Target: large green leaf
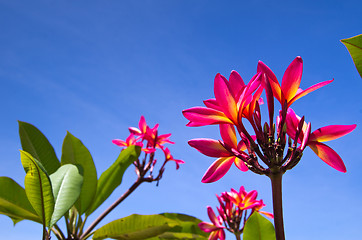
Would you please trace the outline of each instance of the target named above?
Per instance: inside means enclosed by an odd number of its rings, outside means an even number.
[[[50,223],[50,228],[70,209],[77,200],[80,194],[83,181],[82,170],[80,166],[69,164],[67,164],[62,166],[54,173],[50,176],[55,202],[54,211]]]
[[[176,213],[162,213],[164,214],[159,214],[173,220],[177,221],[178,225],[164,233],[161,234],[156,237],[148,238],[147,240],[170,239],[208,239],[209,233],[206,233],[199,228],[198,224],[202,221],[194,217],[188,215]]]
[[[54,208],[54,200],[51,183],[47,173],[41,163],[34,158],[29,153],[20,150],[21,152],[21,161],[23,166],[26,173],[25,180],[25,191],[28,199],[32,206],[36,212],[40,217],[42,222],[45,226],[49,226],[50,221]]]
[[[94,196],[96,192],[97,188],[97,174],[95,166],[91,155],[87,148],[83,144],[80,140],[68,132],[65,138],[63,143],[61,161],[61,165],[69,164],[80,165],[83,169],[83,183],[79,199],[78,200],[75,205],[79,213],[82,214],[84,213],[94,200]]]
[[[341,41],[347,48],[350,54],[359,73],[362,78],[362,34],[349,38],[345,39],[342,39]]]
[[[184,233],[195,234],[208,237],[210,235],[201,230],[198,226],[198,225],[201,221],[201,220],[192,216],[178,213],[163,213],[159,215],[161,215],[178,222],[178,226],[171,230],[170,232]]]
[[[9,216],[13,220],[14,224],[22,220],[26,219],[41,223],[41,219],[40,218],[35,211],[28,200],[24,189],[12,179],[7,177],[0,177],[0,213]]]
[[[60,164],[58,159],[55,153],[54,149],[45,136],[34,126],[28,123],[24,122],[18,121],[19,125],[19,132],[21,143],[23,150],[29,153],[40,162],[46,170],[48,174],[52,174],[59,168]]]
[[[254,212],[248,219],[245,225],[243,235],[243,240],[276,240],[274,227],[272,223],[257,212]]]
[[[157,236],[170,230],[178,225],[177,221],[167,218],[161,215],[140,215],[134,214],[127,217],[120,219],[116,220],[105,225],[99,229],[94,232],[93,240],[100,240],[108,238],[127,240],[138,240],[145,239]]]
[[[178,239],[183,240],[204,240],[208,239],[208,236],[198,235],[199,234],[186,233],[170,232],[166,232],[156,237],[150,238],[145,239],[148,240],[168,240],[166,239],[174,240]]]
[[[139,157],[141,148],[133,145],[122,151],[114,163],[104,172],[101,175],[98,182],[96,197],[95,197],[92,205],[88,210],[86,214],[89,215],[101,205],[121,183],[123,175],[126,169]]]

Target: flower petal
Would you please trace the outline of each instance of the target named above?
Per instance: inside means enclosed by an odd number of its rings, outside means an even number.
[[[239,74],[239,73],[234,70],[233,70],[230,75],[229,80],[230,88],[235,98],[239,92],[245,87],[245,84],[242,78]]]
[[[119,139],[116,139],[112,140],[112,144],[113,142],[114,144],[122,147],[127,146],[127,143],[124,141]]]
[[[223,227],[221,222],[220,222],[212,208],[209,205],[207,208],[207,211],[209,218],[214,225],[219,228],[219,227]]]
[[[236,123],[237,121],[237,108],[235,100],[233,95],[231,91],[230,92],[230,87],[228,82],[222,75],[218,73],[215,77],[214,84],[214,92],[216,100],[218,104],[223,110],[226,116]]]
[[[202,107],[194,107],[189,109],[183,110],[183,114],[185,118],[187,118],[190,122],[186,125],[189,126],[202,126],[215,124],[226,123],[232,124],[232,121],[228,118],[226,117],[224,113],[214,109]]]
[[[302,75],[303,67],[303,63],[302,58],[298,55],[291,63],[286,70],[283,76],[281,89],[286,100],[287,100],[288,103],[296,94],[300,85]]]
[[[218,159],[208,168],[202,179],[202,182],[205,183],[209,183],[217,181],[223,177],[228,171],[232,165],[232,164],[234,161],[234,157],[222,157]]]
[[[297,94],[289,101],[288,102],[288,107],[294,102],[300,98],[326,85],[332,82],[334,80],[328,80],[314,85],[302,91],[298,90]]]
[[[223,140],[225,144],[226,144],[233,148],[237,148],[237,139],[235,130],[234,125],[228,124],[221,124],[219,125],[220,129],[220,133]]]
[[[147,127],[147,126],[144,116],[141,116],[139,123],[139,129],[140,129],[142,133],[146,133]]]
[[[269,218],[273,219],[274,217],[275,216],[271,213],[262,211],[257,211],[260,213],[268,217]]]
[[[249,170],[244,161],[239,158],[235,157],[235,158],[234,162],[237,168],[243,172],[245,172]]]
[[[355,129],[357,125],[353,124],[354,125],[331,125],[320,128],[314,131],[310,134],[309,141],[316,141],[321,142],[333,140],[341,137],[351,132]]]
[[[222,109],[218,104],[215,98],[206,100],[203,101],[206,107],[214,109],[220,111],[222,111]]]
[[[207,233],[215,231],[218,229],[217,227],[210,223],[204,222],[200,222],[198,225],[201,230]]]
[[[316,142],[311,142],[307,144],[316,154],[321,159],[330,166],[337,170],[341,172],[346,172],[346,168],[341,158],[333,149],[326,145],[322,143]]]
[[[302,119],[298,116],[297,116],[292,108],[288,108],[287,112],[286,119],[287,134],[293,139],[295,139],[295,135],[296,135],[300,119]]]
[[[193,147],[203,154],[210,157],[229,157],[231,154],[221,145],[219,141],[212,139],[201,138],[197,139],[193,139],[188,141],[189,145]]]
[[[258,64],[257,68],[257,72],[261,72],[265,73],[272,89],[274,96],[281,104],[282,102],[282,93],[280,85],[275,75],[270,68],[261,61],[259,61]]]

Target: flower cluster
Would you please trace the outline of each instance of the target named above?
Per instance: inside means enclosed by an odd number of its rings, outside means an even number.
[[[257,72],[246,85],[237,71],[232,71],[228,80],[220,74],[216,75],[214,82],[214,90],[215,98],[204,101],[205,107],[194,107],[183,111],[183,115],[189,120],[188,126],[192,127],[210,125],[219,125],[222,141],[202,138],[190,140],[189,144],[205,155],[218,158],[208,169],[203,177],[202,182],[213,182],[222,178],[234,163],[242,171],[250,170],[256,173],[269,176],[275,173],[283,173],[287,170],[293,168],[300,160],[304,149],[307,145],[327,164],[339,171],[346,172],[345,166],[339,155],[332,149],[322,142],[332,140],[343,136],[354,130],[357,125],[334,125],[323,127],[311,132],[311,124],[305,122],[304,117],[298,117],[290,107],[295,101],[313,91],[332,82],[333,80],[325,81],[314,85],[304,90],[300,89],[303,65],[302,57],[296,57],[286,70],[280,84],[271,69],[262,62],[258,63]],[[260,105],[264,102],[260,95],[265,92],[269,115],[268,121],[262,124]],[[274,123],[274,97],[280,104],[279,114]],[[249,122],[255,133],[250,134],[244,126],[244,119]],[[236,130],[241,140],[237,141]]]
[[[253,212],[256,211],[265,215],[270,218],[273,218],[273,214],[266,212],[260,210],[265,206],[262,200],[257,200],[257,191],[246,192],[243,186],[240,188],[239,192],[233,189],[229,192],[223,192],[220,196],[216,195],[220,205],[217,209],[219,214],[218,217],[210,206],[207,207],[207,212],[210,219],[212,223],[205,222],[201,222],[199,225],[200,229],[206,232],[210,233],[209,240],[214,240],[218,239],[225,240],[225,229],[231,232],[236,235],[240,235],[243,231],[246,222]]]
[[[141,116],[139,123],[139,128],[133,127],[129,127],[130,134],[124,142],[124,140],[116,139],[112,140],[113,143],[123,148],[131,146],[137,146],[141,147],[141,151],[145,153],[144,159],[141,162],[138,158],[134,163],[136,167],[136,171],[139,177],[143,177],[149,170],[151,175],[144,180],[151,181],[159,181],[162,177],[165,168],[165,164],[170,161],[176,162],[176,169],[179,169],[179,164],[183,164],[184,160],[174,159],[169,149],[163,145],[167,143],[171,144],[175,143],[169,140],[171,134],[166,134],[158,135],[158,130],[159,124],[157,124],[151,129],[146,123],[144,116]],[[153,177],[152,174],[155,165],[157,161],[155,158],[156,149],[161,149],[164,155],[164,162],[160,168],[159,173],[157,177]]]

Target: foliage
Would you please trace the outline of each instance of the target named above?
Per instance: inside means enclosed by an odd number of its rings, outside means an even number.
[[[142,116],[142,130],[135,128],[130,128],[131,134],[124,148],[111,166],[97,178],[97,171],[92,157],[89,151],[79,139],[68,132],[65,137],[62,149],[61,162],[57,157],[53,147],[43,133],[34,126],[28,123],[19,121],[19,130],[20,140],[23,148],[20,152],[21,162],[25,171],[25,189],[8,177],[0,177],[0,213],[10,217],[14,223],[24,220],[29,220],[43,224],[43,240],[49,240],[52,233],[59,239],[87,239],[95,233],[94,239],[103,239],[108,237],[131,236],[135,235],[139,239],[205,239],[207,235],[196,226],[201,221],[191,216],[180,214],[168,213],[145,216],[133,215],[114,221],[95,231],[93,230],[105,216],[127,197],[143,182],[151,182],[160,180],[165,169],[165,164],[170,161],[176,162],[177,167],[184,161],[173,159],[168,148],[164,147],[164,143],[173,143],[169,140],[170,134],[158,135],[157,126],[151,129],[147,125]],[[104,212],[84,231],[87,217],[95,211],[113,192],[122,182],[123,173],[133,164],[136,168],[137,179],[133,185],[109,208]],[[152,173],[156,163],[153,157],[157,147],[164,152],[165,160],[161,167],[157,176],[153,177]],[[66,219],[66,233],[61,230],[57,223],[62,218]],[[143,161],[139,160],[141,153],[145,154]],[[145,147],[142,142],[146,142]],[[134,136],[138,136],[137,140]]]

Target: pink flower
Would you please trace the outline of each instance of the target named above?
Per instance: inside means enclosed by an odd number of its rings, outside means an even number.
[[[293,102],[302,97],[315,90],[332,82],[334,80],[325,81],[314,85],[304,90],[299,88],[301,80],[303,68],[303,62],[302,58],[298,56],[291,63],[286,70],[283,76],[282,81],[281,87],[275,75],[269,67],[262,62],[260,60],[258,64],[257,72],[265,73],[272,89],[274,97],[283,105],[286,101],[288,108]]]
[[[209,233],[210,233],[209,240],[218,240],[216,239],[224,240],[225,238],[225,234],[224,230],[223,221],[221,217],[216,217],[216,216],[213,210],[209,205],[207,208],[207,212],[210,219],[212,223],[202,222],[198,224],[199,228],[203,231]]]
[[[246,145],[242,141],[237,144],[237,140],[234,126],[229,124],[220,124],[220,131],[223,142],[211,139],[202,138],[198,139],[193,139],[188,142],[190,146],[194,147],[200,152],[210,157],[216,157],[218,158],[208,169],[202,179],[202,182],[207,183],[214,182],[218,180],[224,176],[228,171],[231,167],[233,163],[242,171],[247,171],[248,169],[244,162],[249,155],[242,151],[246,150]]]
[[[237,236],[240,236],[244,229],[244,225],[248,219],[254,211],[260,212],[268,217],[273,218],[273,214],[266,212],[260,211],[265,205],[262,200],[257,200],[256,198],[258,193],[254,190],[250,192],[246,192],[243,186],[241,186],[239,192],[231,188],[231,192],[225,192],[221,193],[221,196],[216,195],[220,205],[217,208],[219,216],[217,217],[211,207],[207,206],[208,213],[212,223],[207,223],[203,222],[198,225],[203,231],[212,233],[209,239],[218,239],[217,236],[219,236],[225,229],[231,232]]]
[[[120,139],[116,139],[112,140],[112,143],[116,144],[117,146],[124,147],[128,147],[133,145],[142,147],[143,145],[143,143],[141,142],[137,142],[137,141],[134,136],[135,135],[131,134],[127,137],[126,141],[124,141]]]
[[[296,136],[299,130],[299,126],[301,123],[301,118],[295,114],[295,112],[289,107],[287,114],[286,122],[287,126],[287,133],[290,137],[294,139],[298,137],[298,141],[301,145],[301,147],[305,146],[309,146],[315,153],[319,157],[326,163],[335,169],[342,172],[346,172],[346,168],[340,156],[331,148],[322,142],[327,141],[333,140],[341,137],[351,132],[356,128],[356,124],[350,125],[331,125],[320,128],[310,133],[310,124],[302,123],[302,127],[300,131],[300,135]]]

